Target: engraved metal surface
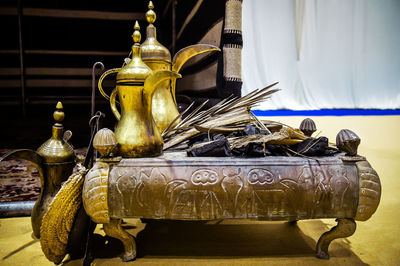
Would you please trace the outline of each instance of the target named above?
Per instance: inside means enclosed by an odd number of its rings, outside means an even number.
[[[107,223],[111,220],[109,219],[108,200],[108,186],[109,164],[102,162],[97,162],[93,167],[87,174],[83,185],[82,194],[83,205],[87,214],[89,215],[94,222],[99,223]]]
[[[159,219],[194,220],[204,220],[224,218],[261,218],[267,220],[291,220],[317,218],[350,218],[355,217],[358,203],[359,187],[357,166],[353,163],[344,162],[337,157],[325,157],[318,161],[299,157],[269,157],[253,159],[233,158],[215,158],[205,157],[191,158],[178,153],[166,153],[162,157],[152,158],[123,159],[117,164],[110,164],[109,187],[109,208],[110,216],[115,218],[128,217],[135,217]]]
[[[359,202],[356,215],[354,220],[361,221],[365,221],[369,219],[376,210],[379,204],[381,195],[381,186],[380,182],[379,177],[376,172],[367,161],[361,161],[356,163],[358,170],[359,170],[360,184]]]

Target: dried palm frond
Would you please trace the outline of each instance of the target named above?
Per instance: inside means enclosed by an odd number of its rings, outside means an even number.
[[[264,130],[269,131],[267,127],[250,112],[250,108],[261,102],[263,102],[280,89],[270,89],[279,83],[277,82],[262,89],[258,89],[240,98],[234,98],[230,97],[226,98],[207,110],[201,110],[207,102],[204,102],[184,119],[175,126],[168,126],[166,130],[162,133],[164,140],[164,151],[186,140],[199,134],[205,130],[209,131],[213,129],[221,130],[227,132],[230,130],[227,128],[243,128],[247,123],[253,122]]]
[[[305,138],[296,132],[292,129],[288,128],[283,128],[278,132],[266,135],[262,135],[258,134],[230,140],[230,145],[232,149],[236,148],[240,148],[246,146],[251,143],[259,143],[257,144],[265,143],[272,144],[287,145],[291,145],[296,144],[304,140]]]

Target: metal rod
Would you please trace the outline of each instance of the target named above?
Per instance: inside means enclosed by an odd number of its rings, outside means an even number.
[[[171,48],[173,56],[175,54],[176,44],[176,10],[177,0],[173,0],[172,5],[172,50]]]
[[[26,216],[30,216],[34,205],[36,201],[18,201],[16,202],[1,202],[0,205],[0,217],[11,217]]]
[[[17,4],[18,16],[18,26],[19,46],[20,61],[20,65],[21,91],[21,100],[22,116],[25,117],[26,115],[26,110],[25,81],[24,60],[23,54],[24,52],[23,48],[22,29],[22,11],[21,0],[18,0]]]
[[[166,17],[164,16],[166,16],[169,9],[169,8],[174,0],[169,0],[167,4],[164,9],[163,14],[162,12],[162,17],[161,17],[162,19]]]
[[[92,86],[91,103],[91,116],[92,118],[95,114],[95,100],[96,82],[96,67],[99,66],[103,70],[105,69],[104,64],[101,62],[95,62],[92,68]]]

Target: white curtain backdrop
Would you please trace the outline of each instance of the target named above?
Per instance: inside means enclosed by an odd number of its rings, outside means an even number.
[[[277,81],[281,90],[268,101],[259,106],[259,110],[281,109],[306,110],[332,108],[362,108],[393,109],[400,108],[400,0],[243,0],[243,41],[242,62],[243,94]]]

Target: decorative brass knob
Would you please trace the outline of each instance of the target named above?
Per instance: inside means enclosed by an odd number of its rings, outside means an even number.
[[[301,123],[299,128],[306,136],[311,137],[312,134],[316,131],[316,127],[315,123],[312,119],[308,118],[305,118]]]
[[[118,145],[117,139],[113,131],[107,128],[103,128],[97,132],[93,140],[93,147],[99,152],[102,157],[106,157],[110,156],[113,152],[115,152],[116,148]]]
[[[348,155],[353,156],[357,155],[357,150],[361,140],[360,139],[354,132],[348,129],[342,129],[337,135],[336,140],[336,144],[339,149],[339,150],[344,152]]]

